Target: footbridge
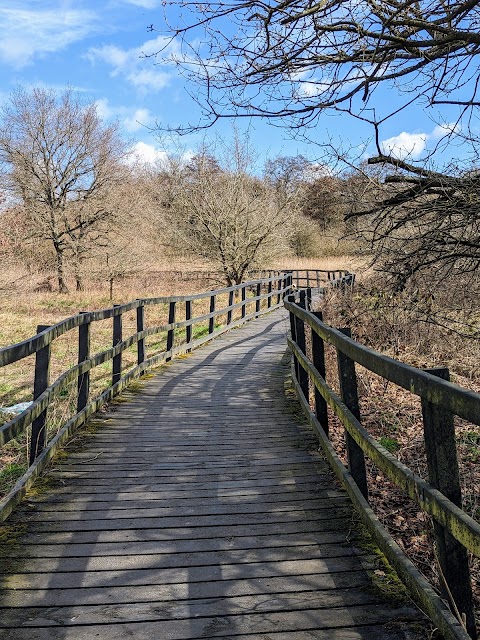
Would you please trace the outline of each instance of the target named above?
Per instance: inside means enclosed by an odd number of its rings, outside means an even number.
[[[379,446],[361,431],[355,395],[355,360],[367,366],[365,351],[343,333],[330,328],[308,309],[313,290],[302,291],[301,274],[294,274],[301,293],[292,290],[292,273],[284,272],[234,287],[187,297],[141,300],[99,312],[80,314],[52,327],[41,327],[33,338],[0,351],[0,364],[6,366],[36,354],[34,402],[0,429],[3,445],[28,433],[30,467],[0,504],[3,521],[0,596],[0,637],[10,640],[89,639],[181,640],[205,638],[279,640],[427,639],[436,627],[445,638],[467,639],[475,636],[470,583],[461,559],[469,551],[478,554],[479,530],[477,524],[436,487],[416,477]],[[370,510],[363,456],[369,456],[435,517],[450,555],[455,554],[455,578],[447,584],[453,603],[434,590],[394,543]],[[440,390],[448,386],[449,396],[440,409],[478,421],[479,398],[429,373],[409,369],[409,382],[428,404],[434,424]],[[78,362],[50,382],[54,341],[74,330],[78,338]],[[328,422],[335,414],[346,426],[349,468],[341,463],[328,438]],[[326,385],[323,345],[326,341],[338,348],[341,397]],[[113,345],[91,356],[94,323],[112,321]],[[350,274],[326,274],[322,283],[317,272],[307,274],[319,294],[328,285],[352,286]],[[53,428],[49,413],[63,390],[72,415]],[[108,385],[102,390],[91,373],[111,361]],[[392,588],[385,554],[407,587]],[[401,375],[384,358],[383,373],[388,379]],[[130,312],[133,334],[125,337]]]

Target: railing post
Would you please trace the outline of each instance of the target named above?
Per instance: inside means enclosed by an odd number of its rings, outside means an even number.
[[[267,304],[267,308],[271,308],[272,304],[272,283],[271,279],[268,283],[268,293]]]
[[[297,345],[303,354],[306,355],[306,347],[305,324],[303,320],[295,316],[295,321],[296,341]],[[297,379],[308,404],[309,401],[309,377],[308,373],[298,361],[298,366]],[[300,290],[300,299],[299,306],[304,309],[306,308],[306,301],[305,290]]]
[[[120,313],[113,316],[113,338],[112,342],[114,347],[118,345],[122,340],[122,314]],[[116,384],[120,380],[121,376],[122,362],[122,353],[120,353],[113,357],[112,370],[112,386]],[[116,308],[121,305],[112,305]]]
[[[295,317],[292,311],[289,311],[289,317],[291,338],[294,343],[297,343],[296,336],[296,326]],[[298,382],[298,360],[294,353],[293,355],[293,359],[295,375]],[[286,297],[286,301],[292,304],[296,303],[295,302],[295,295],[289,295]]]
[[[280,292],[284,285],[284,276],[282,275],[276,282],[277,292],[278,290],[276,304],[279,305],[281,301],[282,297],[282,295]]]
[[[313,362],[314,366],[318,371],[324,380],[326,379],[325,350],[323,341],[312,329],[312,348]],[[327,436],[329,432],[328,421],[327,403],[316,387],[315,388],[315,414],[323,429]],[[322,312],[318,311],[313,313],[318,320],[323,322],[323,316]]]
[[[167,331],[167,340],[166,349],[167,353],[171,351],[173,347],[174,343],[174,338],[175,330],[176,329],[172,328]],[[175,324],[176,307],[176,303],[177,302],[173,301],[169,303],[169,307],[168,324]],[[171,354],[166,357],[166,362],[170,362],[172,358]]]
[[[260,298],[261,292],[261,283],[258,283],[256,289],[256,294],[255,311],[256,315],[258,315],[260,311],[261,302]]]
[[[337,356],[338,368],[341,396],[343,401],[357,419],[360,420],[360,414],[358,398],[357,380],[355,370],[355,362],[349,357],[337,349]],[[368,489],[365,462],[364,454],[362,450],[349,433],[345,430],[347,452],[349,469],[352,476],[359,488],[365,498],[368,499]],[[349,328],[340,329],[340,331],[348,337],[351,337],[351,332]]]
[[[316,284],[317,288],[320,288],[320,285],[319,272],[320,271],[316,270]]]
[[[185,320],[189,322],[192,318],[192,300],[185,300]],[[186,326],[186,345],[190,344],[192,337],[192,325],[190,324]],[[191,349],[187,349],[187,353],[191,353]]]
[[[235,291],[233,290],[229,292],[228,305],[230,308],[234,303],[234,297]],[[227,313],[227,325],[231,324],[233,316],[233,309],[229,309]]]
[[[91,323],[89,322],[79,325],[78,348],[78,364],[80,364],[90,357],[90,329]],[[77,395],[77,414],[87,406],[89,396],[90,378],[90,371],[88,371],[78,376],[77,385],[78,392]],[[79,312],[83,315],[89,312]]]
[[[241,311],[241,318],[244,319],[246,315],[246,287],[247,286],[243,285],[241,291],[241,298],[242,302]]]
[[[312,302],[312,288],[310,287],[309,286],[306,290],[306,308],[307,310],[311,310]]]
[[[301,289],[299,292],[299,306],[300,306],[304,309],[306,309],[307,308],[306,303],[306,291],[305,289]]]
[[[142,303],[136,308],[136,325],[137,333],[144,331],[145,327],[145,307]],[[137,364],[140,365],[145,361],[145,338],[140,338],[137,343]]]
[[[286,290],[284,294],[284,298],[290,294],[291,294],[293,287],[293,273],[292,271],[285,273],[285,286]]]
[[[422,398],[422,409],[427,462],[430,483],[457,506],[462,509],[462,503],[453,414]],[[433,519],[437,556],[441,571],[440,580],[442,596],[449,601],[453,598],[455,606],[460,614],[465,616],[466,630],[473,639],[477,638],[472,590],[467,551],[440,523]],[[449,370],[445,368],[433,368],[425,371],[449,382]]]
[[[209,311],[211,314],[215,312],[216,304],[216,296],[211,294],[210,299],[210,311]],[[214,332],[215,324],[215,316],[212,316],[209,320],[209,334],[211,334]]]
[[[36,352],[34,380],[33,400],[35,400],[45,391],[49,384],[50,359],[51,351],[51,343]],[[35,460],[44,448],[46,440],[46,426],[47,408],[32,422],[31,433],[31,439],[29,457],[29,464],[32,465]],[[49,328],[49,325],[37,325],[37,334]]]
[[[310,288],[310,273],[308,269],[306,271],[306,287],[307,289]]]

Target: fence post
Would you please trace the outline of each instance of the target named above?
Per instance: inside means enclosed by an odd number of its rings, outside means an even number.
[[[185,300],[185,317],[186,321],[190,321],[192,318],[192,300]],[[187,345],[191,342],[192,338],[192,325],[190,324],[186,326],[186,343]],[[187,353],[191,353],[191,349],[187,349]]]
[[[214,313],[215,312],[216,304],[216,297],[217,296],[214,295],[210,296],[210,313]],[[213,315],[209,320],[209,334],[211,334],[214,332],[215,324],[215,318]]]
[[[295,316],[295,321],[296,341],[297,345],[303,354],[306,355],[306,347],[305,324],[303,320]],[[297,364],[298,371],[297,378],[303,393],[308,404],[309,401],[309,377],[308,373],[298,361]],[[300,297],[299,306],[304,309],[306,308],[306,299],[305,290],[300,290]]]
[[[256,294],[255,311],[255,312],[257,316],[260,312],[261,301],[260,299],[262,283],[258,283],[256,289]]]
[[[86,322],[86,323],[79,325],[78,348],[78,364],[80,364],[90,357],[90,321]],[[90,370],[84,373],[79,375],[77,382],[77,413],[83,410],[86,406],[88,402],[90,382]],[[89,313],[82,311],[82,315]]]
[[[230,307],[233,305],[234,301],[234,297],[235,291],[233,291],[233,290],[229,292],[228,305]],[[227,325],[231,324],[233,316],[233,309],[229,309],[227,313]]]
[[[462,504],[453,415],[435,404],[422,399],[422,410],[427,461],[430,483],[461,509]],[[433,520],[438,560],[442,574],[440,578],[442,596],[448,600],[453,599],[458,612],[465,616],[466,630],[473,639],[477,639],[472,592],[467,550],[440,524]],[[449,370],[445,368],[425,369],[425,371],[449,382]]]
[[[117,346],[122,340],[122,314],[120,313],[113,316],[113,347]],[[112,386],[116,384],[120,380],[121,376],[122,362],[122,353],[120,353],[113,357],[112,372]],[[122,305],[112,305],[116,308]]]
[[[284,294],[284,298],[292,293],[293,287],[293,271],[290,271],[285,274],[285,286],[286,290]]]
[[[34,380],[33,400],[35,400],[45,391],[49,384],[50,357],[51,353],[51,343],[36,352]],[[47,408],[32,422],[31,433],[31,439],[29,457],[29,464],[31,465],[42,451],[45,445],[46,439],[46,426]],[[37,334],[49,328],[50,325],[37,325]]]
[[[310,273],[308,269],[306,271],[306,285],[307,289],[310,288]]]
[[[309,286],[306,290],[306,309],[310,311],[311,310],[312,302],[312,288],[310,287]]]
[[[174,343],[174,338],[175,328],[170,328],[167,333],[167,340],[166,349],[167,353],[171,351],[173,347]],[[168,323],[169,325],[175,323],[176,305],[176,301],[169,302],[169,308]],[[166,362],[171,361],[172,357],[171,354],[166,357]]]
[[[282,297],[282,295],[280,292],[284,285],[284,276],[281,276],[276,282],[277,292],[278,290],[276,304],[279,305],[281,301]]]
[[[145,306],[141,303],[136,310],[136,325],[137,333],[144,331],[145,325]],[[137,343],[137,363],[138,365],[142,364],[145,360],[145,338],[140,338]]]
[[[294,343],[296,343],[296,326],[295,317],[292,311],[289,311],[289,317],[291,338]],[[293,353],[293,359],[295,375],[298,382],[298,360]],[[289,295],[286,297],[286,301],[292,304],[296,303],[295,302],[295,295]]]
[[[312,344],[313,364],[325,381],[326,376],[325,353],[323,340],[312,330]],[[327,403],[316,387],[314,388],[315,396],[315,414],[323,429],[327,436],[329,432],[328,421]],[[312,312],[319,321],[323,322],[323,315],[321,311]]]
[[[338,368],[341,396],[343,401],[357,419],[360,420],[360,414],[358,398],[357,380],[355,370],[355,363],[351,358],[344,354],[337,348],[337,356]],[[345,431],[349,471],[359,488],[365,498],[368,499],[368,489],[364,455],[363,451],[347,431]],[[338,329],[348,337],[351,337],[351,332],[349,328]]]
[[[269,280],[268,285],[268,293],[267,304],[267,308],[271,308],[272,300],[272,282],[273,281]]]
[[[241,298],[242,302],[241,311],[241,318],[244,319],[246,315],[246,287],[247,286],[243,285],[241,291]]]
[[[300,306],[304,309],[306,309],[306,296],[307,294],[305,289],[301,289],[299,292],[299,306]]]

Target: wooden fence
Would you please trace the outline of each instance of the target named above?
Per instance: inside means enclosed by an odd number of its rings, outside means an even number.
[[[89,417],[121,391],[129,382],[145,373],[149,369],[168,361],[177,355],[186,353],[229,330],[265,313],[282,306],[285,294],[291,290],[291,273],[277,272],[269,277],[243,283],[239,285],[192,295],[141,299],[104,310],[80,313],[51,326],[39,325],[37,334],[33,337],[16,344],[0,349],[0,368],[35,355],[34,387],[33,402],[28,408],[0,428],[0,447],[30,429],[30,442],[29,469],[0,503],[0,521],[4,520],[23,497],[35,478],[45,467],[54,454]],[[61,336],[77,328],[78,352],[77,364],[65,371],[53,383],[49,378],[52,343]],[[76,383],[76,411],[47,443],[48,410],[54,400],[69,386]],[[90,354],[90,331],[92,323],[112,319],[112,346],[94,355]],[[93,368],[112,361],[111,380],[107,388],[93,398],[90,389],[90,374]],[[168,308],[168,323],[158,326],[145,326],[145,309],[151,306]],[[136,310],[136,332],[126,338],[122,331],[122,315]],[[166,349],[147,354],[146,338],[160,335],[166,337]],[[122,366],[122,353],[137,344],[137,363],[126,372]],[[192,303],[201,301],[209,312],[192,316]],[[194,328],[202,326],[204,335],[195,338]],[[221,297],[229,303],[219,306]],[[179,319],[181,311],[184,319]]]
[[[447,640],[477,638],[467,551],[480,557],[480,524],[462,510],[453,416],[458,416],[476,425],[480,425],[480,394],[463,389],[448,381],[448,371],[444,369],[420,370],[380,354],[352,340],[349,329],[335,329],[323,323],[321,313],[308,311],[309,292],[301,291],[287,297],[285,305],[290,314],[291,337],[288,342],[293,355],[292,369],[295,387],[302,407],[317,435],[327,458],[350,496],[363,522],[380,548],[422,608],[430,617]],[[355,362],[421,398],[429,482],[422,479],[379,444],[362,426],[358,399]],[[382,526],[369,505],[365,455],[390,480],[416,502],[423,511],[433,517],[436,552],[443,582],[441,598]],[[348,469],[344,466],[328,439],[328,406],[339,419],[345,428]],[[326,383],[325,342],[336,348],[340,391],[339,396]],[[307,354],[308,332],[311,340],[311,356]],[[445,605],[443,600],[448,600],[456,618]]]
[[[307,269],[303,270],[293,269],[284,269],[283,271],[292,275],[292,284],[298,289],[307,289],[305,288],[321,289],[327,286],[333,286],[333,287],[353,285],[355,280],[355,275],[345,270],[329,270]],[[272,272],[263,270],[254,273],[255,277],[261,278],[270,276]]]

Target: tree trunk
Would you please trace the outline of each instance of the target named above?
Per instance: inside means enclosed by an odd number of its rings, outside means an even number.
[[[65,281],[64,268],[64,250],[62,246],[58,243],[54,243],[56,254],[57,273],[58,289],[59,293],[68,293],[69,291]]]
[[[78,272],[75,276],[76,289],[77,293],[79,291],[83,291],[84,289],[83,281],[82,277]]]

